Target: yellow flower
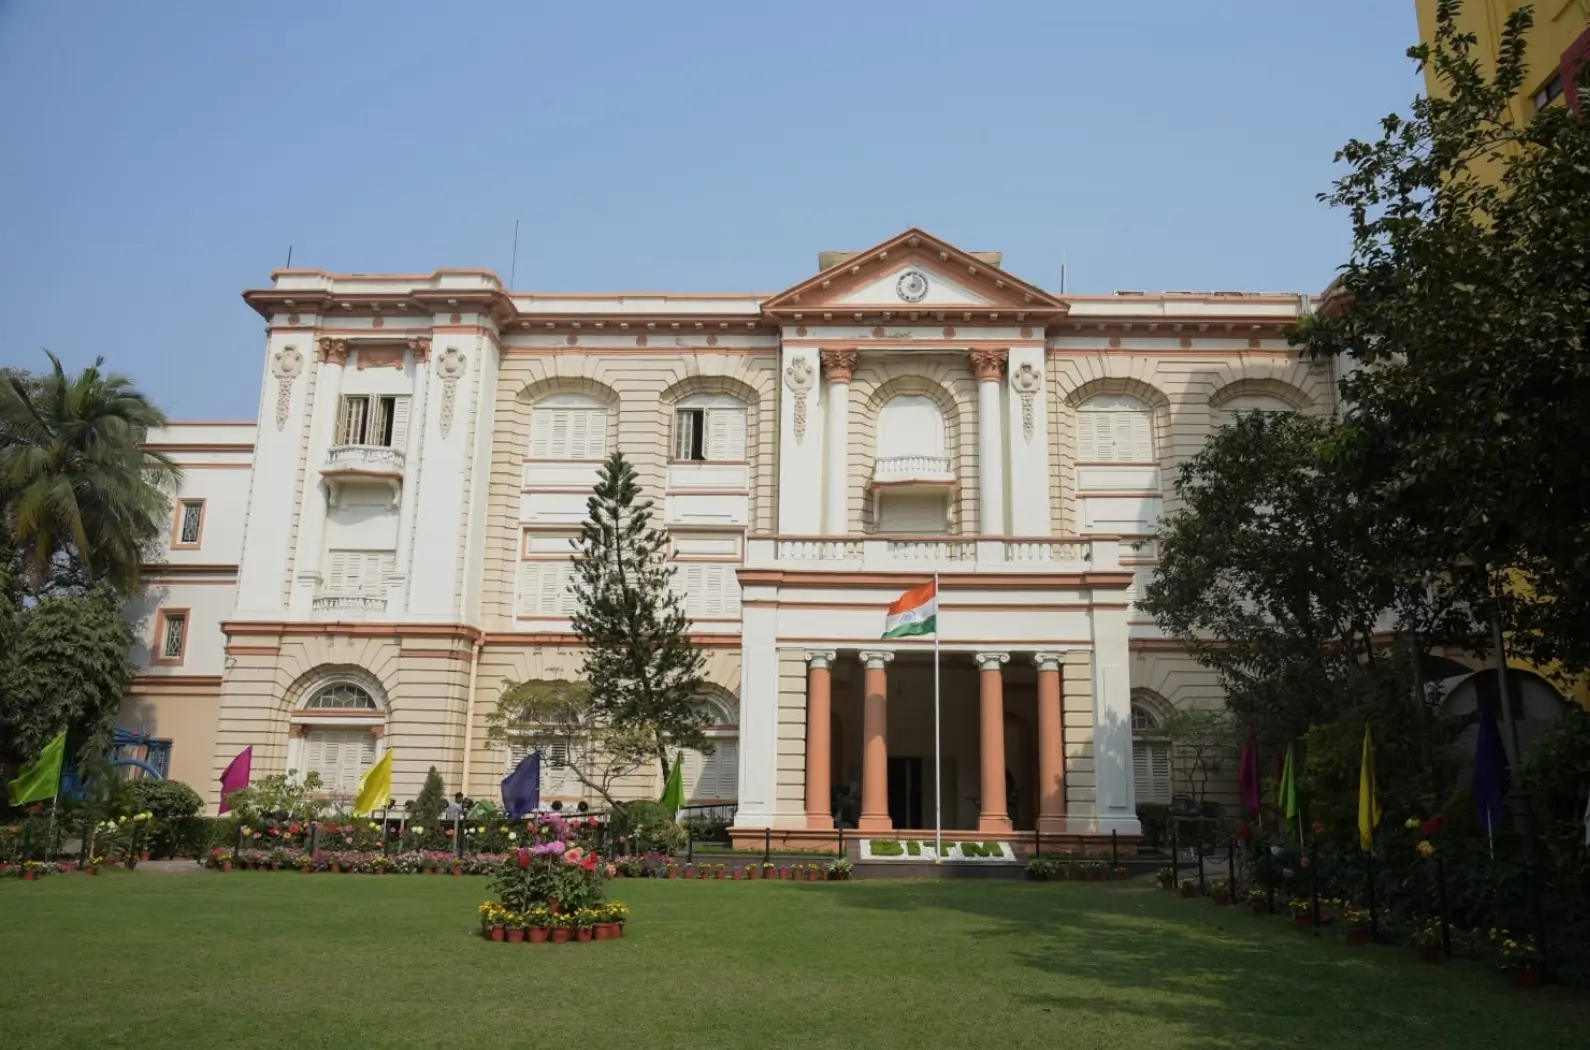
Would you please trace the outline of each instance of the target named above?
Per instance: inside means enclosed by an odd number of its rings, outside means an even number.
[[[1414,817],[1410,817],[1405,823],[1405,828],[1412,830],[1420,826],[1420,821]]]
[[[1418,843],[1416,849],[1423,857],[1428,858],[1434,855],[1435,847],[1427,840]]]

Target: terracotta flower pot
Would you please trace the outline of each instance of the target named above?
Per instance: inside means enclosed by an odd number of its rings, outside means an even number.
[[[1437,945],[1432,945],[1430,946],[1420,946],[1417,950],[1422,961],[1432,964],[1441,964],[1446,960],[1442,948]]]
[[[139,853],[139,861],[149,861],[151,857],[150,851],[144,850]]]
[[[30,870],[23,873],[23,881],[33,882],[36,881],[36,872]]]
[[[461,867],[455,866],[452,870],[451,874],[455,877],[460,877],[463,875],[463,871]]]
[[[1306,913],[1294,915],[1295,922],[1299,927],[1307,929],[1312,929],[1315,924],[1312,915]]]
[[[275,871],[279,871],[281,866],[279,862],[272,862],[271,866],[271,870]]]
[[[1509,977],[1514,987],[1520,989],[1532,989],[1540,987],[1543,982],[1543,972],[1541,966],[1536,964],[1525,966],[1514,967],[1508,970]]]
[[[550,943],[559,944],[566,943],[570,938],[571,931],[565,927],[557,927],[550,930]]]
[[[521,943],[524,939],[525,931],[521,928],[511,928],[506,931],[506,939],[507,943]]]
[[[489,932],[489,939],[495,942],[500,942],[504,941],[506,932],[504,928],[500,926],[492,926]]]
[[[600,941],[604,941],[616,938],[617,934],[616,924],[610,923],[603,923],[595,925],[595,940]]]
[[[544,927],[532,927],[527,930],[527,941],[531,943],[544,943],[548,940],[549,934],[548,928]]]
[[[330,866],[330,871],[333,873],[340,873],[341,867],[339,863],[334,861]]]
[[[229,861],[223,861],[220,869],[224,872],[228,872],[232,871],[232,863]]]
[[[1215,906],[1220,907],[1225,907],[1230,905],[1230,894],[1215,894],[1213,898]]]
[[[1185,899],[1190,899],[1196,896],[1196,887],[1190,886],[1184,886],[1180,888],[1180,896]]]
[[[720,880],[724,878],[726,873],[720,870],[714,872],[714,878]]]
[[[672,879],[678,879],[678,873],[676,869],[669,869],[667,873],[667,878]]]
[[[90,865],[84,869],[86,874],[90,876],[97,876],[98,871],[97,867]]]
[[[592,941],[594,937],[594,931],[592,927],[588,926],[583,926],[576,929],[576,939],[578,943],[586,943]]]
[[[1267,902],[1255,902],[1250,905],[1252,911],[1255,916],[1264,917],[1271,914],[1271,910]]]
[[[1362,929],[1356,928],[1347,930],[1345,937],[1346,944],[1355,947],[1367,945],[1369,942],[1369,934],[1367,929]]]

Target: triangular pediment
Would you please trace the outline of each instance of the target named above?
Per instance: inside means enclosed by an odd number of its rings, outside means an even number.
[[[951,311],[1017,315],[1028,321],[1065,314],[1065,302],[990,263],[988,255],[974,255],[914,227],[866,251],[842,257],[836,264],[763,303],[764,313],[785,318],[828,311],[867,314]]]

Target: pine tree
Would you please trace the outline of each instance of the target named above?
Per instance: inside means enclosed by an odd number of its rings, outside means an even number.
[[[691,623],[671,585],[674,571],[667,561],[667,535],[652,525],[653,501],[640,498],[636,470],[617,450],[604,463],[588,507],[575,558],[576,580],[572,587],[579,605],[571,624],[587,647],[581,674],[589,685],[591,708],[602,722],[621,734],[640,734],[665,775],[671,749],[712,750],[703,731],[708,717],[700,704],[705,659],[690,641]]]
[[[421,791],[415,799],[413,807],[409,812],[408,821],[409,825],[423,827],[427,836],[439,837],[442,818],[447,806],[447,800],[444,783],[436,768],[432,765],[429,769]]]

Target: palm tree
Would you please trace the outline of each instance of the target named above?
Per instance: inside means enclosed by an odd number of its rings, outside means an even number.
[[[102,373],[103,358],[74,377],[68,377],[57,357],[46,352],[54,368],[43,376],[0,375],[0,517],[35,589],[41,589],[55,576],[64,555],[87,583],[105,583],[125,594],[136,588],[144,556],[161,532],[181,471],[167,456],[140,447],[149,429],[165,425],[165,415],[123,375]]]

